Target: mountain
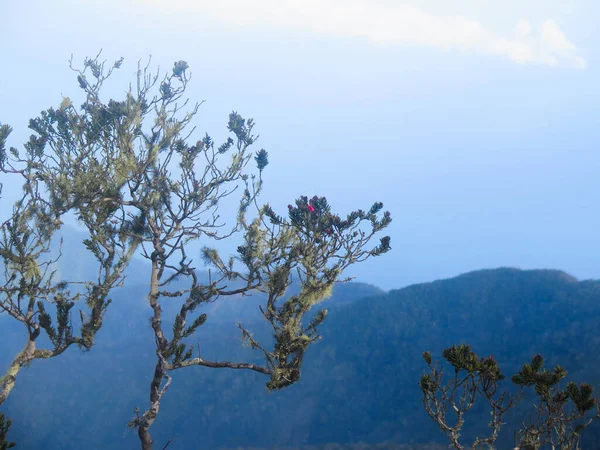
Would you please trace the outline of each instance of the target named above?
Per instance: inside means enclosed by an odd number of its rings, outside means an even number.
[[[55,266],[57,270],[56,278],[74,281],[79,281],[86,280],[95,281],[98,275],[98,262],[91,253],[84,246],[83,241],[89,237],[88,233],[68,225],[63,225],[52,240],[50,248],[50,252],[46,259],[53,259],[60,253],[60,258]],[[136,255],[132,259],[126,271],[127,276],[134,279],[138,279],[142,277],[146,278],[147,269],[150,265],[147,261]]]
[[[65,279],[73,281],[88,280],[94,281],[98,274],[98,263],[90,252],[86,250],[82,242],[89,236],[85,233],[70,226],[64,226],[52,243],[51,252],[48,259],[62,253],[57,265],[57,279]],[[242,321],[246,323],[263,320],[258,306],[264,303],[264,296],[254,293],[253,295],[225,297],[218,301],[205,306],[204,311],[211,316],[211,321],[223,322]],[[146,287],[143,283],[150,278],[150,262],[139,255],[133,258],[126,270],[125,290],[121,291],[121,297],[134,298],[139,300],[139,306],[146,307]],[[336,295],[330,299],[326,299],[325,307],[329,307],[334,303],[350,303],[355,300],[362,297],[384,294],[382,289],[366,283],[341,283],[335,286]],[[179,307],[177,302],[166,303],[164,307],[167,314],[175,315]],[[176,281],[169,286],[170,290],[185,289],[187,284]],[[197,270],[199,280],[209,280],[208,271]],[[287,295],[298,292],[298,285],[292,285]],[[230,288],[237,287],[239,283],[232,282]],[[130,305],[126,303],[125,312]]]
[[[598,325],[600,317],[600,281],[579,281],[563,272],[550,270],[523,271],[505,268],[473,272],[452,278],[383,293],[369,286],[347,284],[327,302],[330,313],[320,330],[324,339],[308,350],[300,382],[279,392],[266,393],[262,374],[194,367],[175,372],[153,432],[157,444],[173,439],[168,450],[224,447],[291,448],[314,446],[321,448],[368,448],[384,442],[408,445],[445,443],[444,438],[422,408],[418,380],[426,367],[420,354],[427,349],[437,358],[450,345],[468,342],[479,355],[493,354],[509,377],[536,353],[542,353],[549,367],[559,363],[569,371],[569,379],[600,384],[600,370]],[[148,325],[149,309],[144,303],[145,286],[133,283],[117,291],[95,347],[87,354],[72,350],[54,360],[37,361],[20,376],[17,386],[4,406],[5,413],[15,421],[10,437],[26,449],[128,449],[137,447],[137,436],[124,427],[136,406],[145,408],[154,359],[152,334]],[[241,345],[239,333],[232,323],[208,319],[194,340],[200,342],[202,354],[208,359],[259,360],[259,355]],[[467,419],[466,436],[485,430],[487,420],[476,409]],[[584,436],[583,449],[595,448],[600,439],[600,430],[597,423]],[[499,448],[508,448],[513,439],[509,426],[517,425],[519,414],[510,417]],[[268,339],[269,331],[261,321],[252,319],[248,325],[259,339]],[[0,339],[15,348],[14,331],[0,327]],[[128,311],[140,311],[132,316]]]

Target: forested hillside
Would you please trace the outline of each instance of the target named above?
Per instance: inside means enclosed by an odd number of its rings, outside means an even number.
[[[418,380],[425,368],[421,354],[426,349],[437,355],[449,345],[467,342],[481,355],[493,354],[509,377],[536,353],[546,356],[548,367],[559,363],[569,371],[569,379],[600,384],[600,361],[595,354],[600,345],[597,326],[600,315],[600,281],[578,281],[560,271],[481,270],[453,278],[382,293],[379,289],[356,283],[340,285],[323,305],[331,311],[321,330],[324,339],[309,350],[300,382],[283,391],[266,393],[264,378],[259,374],[195,367],[175,374],[176,380],[162,406],[155,439],[158,444],[174,438],[168,449],[213,448],[223,447],[290,448],[364,448],[377,444],[390,449],[392,444],[447,444],[422,407]],[[22,374],[22,379],[6,404],[6,414],[15,421],[10,436],[23,448],[70,449],[93,448],[129,449],[136,445],[136,436],[125,427],[136,406],[143,406],[146,399],[145,386],[137,381],[150,375],[154,357],[150,331],[143,315],[124,314],[128,307],[145,308],[145,289],[130,280],[127,287],[115,291],[114,301],[93,350],[84,354],[73,349],[61,358],[37,362]],[[253,350],[243,347],[234,321],[244,319],[244,325],[262,337],[269,333],[257,314],[248,314],[261,298],[244,297],[234,307],[209,305],[213,312],[197,335],[203,356],[219,359],[247,359]],[[466,435],[486,427],[487,418],[479,417],[477,408],[467,419]],[[1,327],[0,338],[13,349],[19,348],[18,329]],[[510,426],[518,422],[519,413],[511,414],[499,447],[506,448],[513,441]],[[584,436],[583,449],[594,448],[600,434],[597,424]],[[242,317],[233,313],[243,304],[248,309]]]

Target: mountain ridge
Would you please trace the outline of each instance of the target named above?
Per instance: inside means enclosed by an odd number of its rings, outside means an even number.
[[[175,373],[173,385],[165,399],[155,433],[158,443],[177,436],[172,449],[232,447],[298,447],[334,443],[345,445],[362,442],[368,445],[389,441],[405,444],[444,444],[444,437],[422,409],[417,382],[425,367],[420,354],[429,349],[437,359],[446,346],[468,342],[478,354],[494,354],[508,378],[537,352],[547,357],[547,366],[562,364],[569,372],[569,379],[600,384],[600,363],[593,356],[600,343],[596,328],[600,314],[600,280],[577,280],[562,271],[503,268],[468,272],[452,278],[408,286],[401,289],[324,306],[331,310],[320,331],[324,339],[308,349],[300,382],[285,390],[265,395],[265,378],[259,374],[191,368]],[[6,414],[14,419],[13,439],[27,448],[43,447],[48,449],[105,448],[123,449],[135,446],[135,436],[120,434],[134,407],[147,403],[146,382],[151,373],[154,355],[152,336],[146,320],[149,314],[133,317],[129,326],[109,315],[91,353],[70,352],[53,361],[36,362],[27,370],[7,403]],[[197,332],[205,358],[260,361],[260,355],[240,345],[240,336],[233,324],[208,323]],[[487,424],[476,415],[480,410],[468,417],[464,437],[484,432]],[[510,427],[517,425],[521,415],[512,416],[499,444],[501,449],[511,444]],[[600,441],[600,431],[595,424],[584,437],[584,449]],[[257,330],[257,338],[269,339],[269,329]],[[74,404],[85,423],[69,413]],[[48,390],[35,381],[42,378],[54,388]],[[33,403],[52,414],[29,409]],[[57,436],[48,430],[61,430]]]

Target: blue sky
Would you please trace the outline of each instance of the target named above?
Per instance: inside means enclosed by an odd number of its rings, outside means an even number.
[[[297,195],[326,195],[336,210],[344,212],[381,200],[392,213],[392,252],[351,272],[360,279],[390,289],[482,268],[513,266],[523,268],[560,268],[579,278],[600,278],[600,151],[600,114],[598,5],[595,1],[515,0],[491,1],[313,0],[197,1],[34,0],[3,5],[4,26],[0,29],[1,73],[0,82],[0,121],[15,128],[10,145],[18,146],[28,135],[27,120],[66,95],[77,95],[78,86],[66,63],[72,52],[76,62],[99,51],[109,60],[125,56],[125,64],[108,89],[119,96],[132,78],[137,60],[152,54],[154,62],[167,70],[175,60],[188,60],[193,76],[189,92],[192,100],[206,100],[197,118],[198,129],[223,138],[228,113],[233,109],[256,120],[260,146],[269,151],[271,163],[265,175],[263,199],[282,211]],[[12,188],[5,186],[8,195],[0,201],[7,206]]]

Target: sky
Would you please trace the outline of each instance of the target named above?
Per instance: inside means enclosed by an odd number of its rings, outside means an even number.
[[[226,136],[227,116],[232,109],[255,120],[260,137],[256,148],[265,148],[270,156],[262,199],[281,212],[300,195],[326,195],[335,211],[344,213],[382,201],[394,220],[388,231],[392,238],[392,252],[350,270],[357,279],[388,289],[454,276],[472,270],[504,266],[561,269],[581,279],[600,278],[600,83],[600,34],[596,24],[600,6],[596,1],[530,0],[453,0],[253,0],[76,0],[30,1],[3,4],[3,25],[0,29],[0,121],[15,128],[9,144],[18,147],[28,138],[27,120],[79,90],[67,61],[72,53],[76,63],[103,50],[102,56],[110,61],[123,56],[126,60],[108,88],[111,95],[122,96],[133,76],[138,60],[152,55],[152,62],[167,71],[176,60],[187,60],[193,77],[188,93],[193,101],[205,100],[194,124],[218,139]],[[5,185],[4,210],[19,187]]]

